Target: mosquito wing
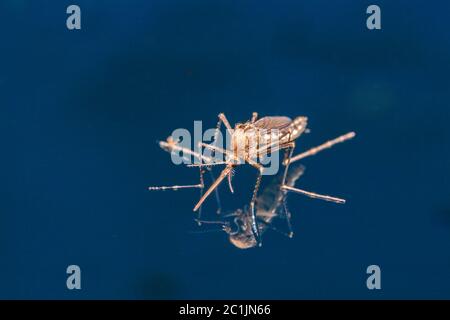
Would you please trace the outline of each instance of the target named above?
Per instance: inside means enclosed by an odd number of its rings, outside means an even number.
[[[288,127],[292,122],[292,121],[293,120],[288,117],[282,116],[268,116],[260,119],[254,123],[254,126],[258,128],[265,129],[276,129],[281,130]]]

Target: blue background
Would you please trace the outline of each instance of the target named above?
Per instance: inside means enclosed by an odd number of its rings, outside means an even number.
[[[1,135],[0,184],[0,298],[80,298],[171,299],[194,298],[287,298],[450,298],[450,161],[449,98],[450,48],[449,7],[446,1],[375,1],[382,9],[382,31],[369,31],[366,27],[366,9],[373,1],[241,1],[180,0],[74,1],[82,10],[82,31],[69,31],[66,27],[66,9],[73,1],[0,1],[0,131]],[[232,123],[248,120],[253,110],[263,115],[308,116],[311,133],[299,139],[298,151],[352,130],[358,133],[355,139],[302,162],[307,168],[297,187],[347,198],[347,205],[338,205],[291,194],[289,201],[296,235],[292,240],[268,231],[261,249],[239,250],[229,243],[224,233],[191,233],[199,230],[193,221],[192,208],[198,196],[197,190],[149,192],[147,186],[197,183],[197,170],[172,165],[169,155],[158,147],[155,140],[164,139],[176,128],[193,129],[193,120],[203,120],[204,128],[215,127],[218,112],[225,112]],[[238,169],[233,197],[222,187],[224,209],[233,210],[248,202],[255,175],[254,169]],[[66,266],[76,264],[82,268],[82,291],[66,290]],[[382,290],[369,291],[366,287],[366,268],[375,263],[382,269]],[[207,201],[206,209],[213,212],[214,201]]]

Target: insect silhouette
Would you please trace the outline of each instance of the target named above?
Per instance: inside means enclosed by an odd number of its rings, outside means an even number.
[[[160,142],[160,146],[168,152],[182,151],[197,158],[202,163],[190,165],[200,167],[200,183],[195,185],[160,187],[150,187],[149,190],[165,190],[169,189],[176,190],[182,188],[200,188],[200,198],[193,210],[198,211],[206,199],[214,192],[224,179],[228,177],[229,189],[233,192],[231,179],[234,170],[238,165],[248,164],[258,170],[258,173],[249,206],[249,213],[252,233],[258,243],[260,243],[260,234],[255,211],[255,204],[265,167],[257,160],[270,153],[284,150],[284,158],[283,163],[285,167],[281,180],[280,187],[284,194],[289,191],[306,195],[310,197],[341,203],[345,203],[343,199],[322,195],[296,188],[285,183],[290,163],[294,162],[315,154],[338,143],[343,142],[354,137],[354,132],[341,136],[293,157],[295,142],[307,129],[307,117],[300,116],[293,119],[283,116],[267,116],[258,120],[258,114],[254,112],[250,120],[243,123],[237,123],[233,129],[224,113],[219,114],[214,140],[211,144],[200,142],[199,146],[213,152],[219,152],[225,156],[225,162],[214,162],[211,157],[207,157],[200,153],[181,147],[170,136],[166,142]],[[209,170],[212,165],[225,165],[225,168],[204,193],[203,167]],[[222,124],[226,127],[226,131],[231,137],[231,148],[224,149],[217,146],[217,140]],[[200,222],[201,210],[197,218]]]

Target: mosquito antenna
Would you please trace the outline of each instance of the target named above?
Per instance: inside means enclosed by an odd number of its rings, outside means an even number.
[[[330,148],[336,144],[344,142],[353,138],[357,134],[354,132],[350,132],[348,133],[340,136],[334,139],[328,141],[318,146],[312,148],[306,151],[291,158],[289,162],[292,163],[301,159],[314,155],[323,150]],[[283,163],[285,166],[287,163],[286,159]]]
[[[296,188],[285,185],[281,186],[282,189],[294,192],[305,195],[311,198],[319,199],[336,203],[343,204],[346,202],[345,199],[343,199],[326,195],[316,194],[318,193],[311,192]]]

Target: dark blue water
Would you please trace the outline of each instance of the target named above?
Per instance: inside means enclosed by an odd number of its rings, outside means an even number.
[[[0,298],[146,298],[450,298],[450,110],[450,50],[449,7],[447,1],[375,1],[382,9],[382,30],[368,31],[365,10],[372,1],[232,1],[180,0],[76,1],[82,12],[82,30],[70,31],[65,27],[67,1],[21,1],[3,0],[0,4],[0,128],[1,132],[0,185]],[[272,231],[265,234],[263,248],[243,251],[231,246],[223,232],[199,234],[191,212],[198,196],[197,190],[151,193],[147,186],[197,183],[197,170],[172,165],[169,155],[157,147],[156,140],[165,138],[176,128],[193,128],[193,120],[204,120],[204,127],[215,127],[218,112],[225,112],[232,123],[249,119],[253,110],[263,115],[308,116],[311,133],[301,138],[298,145],[301,150],[352,130],[358,132],[356,139],[303,161],[307,171],[296,185],[305,189],[346,198],[348,202],[342,206],[291,194],[289,204],[295,236],[292,240]],[[232,210],[249,201],[255,170],[244,168],[237,171],[234,197],[222,186],[224,209]],[[77,263],[82,269],[82,289],[70,291],[66,289],[66,266]],[[373,263],[381,267],[382,290],[369,291],[366,287],[366,268]],[[205,205],[213,216],[213,199]]]

